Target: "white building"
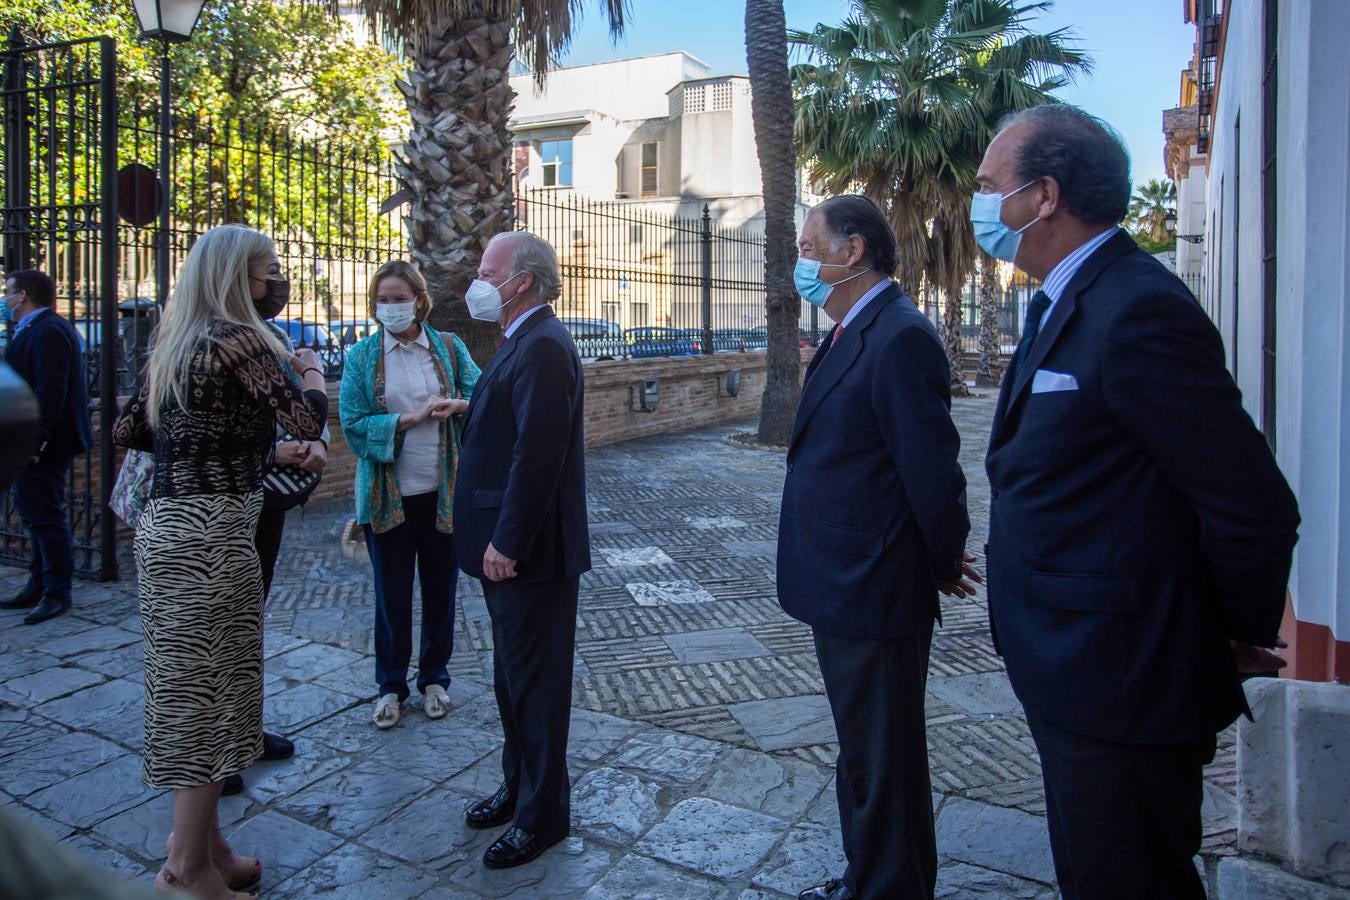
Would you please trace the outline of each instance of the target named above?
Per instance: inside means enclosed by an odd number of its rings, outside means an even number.
[[[1350,859],[1344,848],[1350,829],[1350,689],[1318,682],[1350,683],[1350,367],[1350,67],[1347,61],[1350,3],[1345,0],[1186,0],[1186,20],[1198,25],[1195,150],[1208,153],[1202,162],[1193,154],[1177,177],[1189,185],[1177,232],[1203,234],[1201,301],[1223,335],[1228,361],[1252,417],[1265,434],[1299,501],[1302,520],[1282,634],[1290,645],[1285,679],[1249,683],[1256,720],[1239,722],[1239,846],[1277,864],[1248,857],[1222,861],[1218,869],[1219,896],[1322,896],[1322,887],[1299,886],[1303,878],[1350,888]]]
[[[751,113],[749,78],[743,75],[713,75],[708,65],[685,51],[552,70],[540,90],[529,73],[512,76],[511,83],[518,96],[510,123],[516,150],[516,171],[523,188],[569,190],[592,200],[620,200],[668,215],[696,218],[706,202],[715,222],[724,227],[750,226],[762,231],[762,188]]]

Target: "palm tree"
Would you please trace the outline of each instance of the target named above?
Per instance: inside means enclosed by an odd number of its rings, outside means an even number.
[[[912,297],[925,282],[946,296],[943,331],[955,391],[965,393],[961,364],[961,292],[978,255],[967,217],[975,172],[998,120],[1006,113],[1056,100],[1052,93],[1091,66],[1085,54],[1068,47],[1068,31],[1032,32],[1027,17],[1050,5],[1009,0],[855,0],[851,16],[838,26],[818,25],[813,32],[790,31],[789,42],[804,49],[810,62],[795,66],[796,130],[801,154],[828,192],[860,190],[883,207],[895,231],[902,261],[897,279]]]
[[[411,134],[394,155],[402,190],[386,204],[386,209],[410,201],[404,220],[412,257],[430,283],[434,301],[432,325],[459,332],[480,362],[492,354],[496,341],[497,329],[471,320],[461,296],[473,277],[488,238],[513,224],[511,139],[507,124],[514,98],[508,75],[516,52],[525,53],[540,85],[557,55],[569,45],[574,24],[585,4],[580,0],[360,0],[387,35],[401,43],[410,64],[407,78],[398,83],[412,118]],[[598,0],[614,38],[622,34],[627,0]]]
[[[747,0],[745,15],[747,62],[752,91],[752,115],[761,174],[765,211],[765,279],[768,334],[767,375],[757,438],[760,443],[779,446],[788,444],[800,390],[799,303],[791,274],[797,258],[795,237],[796,159],[793,147],[793,117],[791,85],[787,62],[786,25],[782,0]]]
[[[978,266],[980,278],[979,287],[980,317],[980,347],[976,375],[976,386],[997,387],[1001,377],[995,370],[995,362],[1001,354],[998,341],[997,300],[1000,290],[998,275],[998,261],[980,250]]]
[[[1128,213],[1128,218],[1138,231],[1147,235],[1149,239],[1160,242],[1168,239],[1170,232],[1165,223],[1168,213],[1175,215],[1176,195],[1176,188],[1174,183],[1166,179],[1150,179],[1147,183],[1140,185],[1132,198]]]

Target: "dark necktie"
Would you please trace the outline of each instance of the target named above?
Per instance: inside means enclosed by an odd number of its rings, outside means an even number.
[[[1039,332],[1042,319],[1051,302],[1049,297],[1042,291],[1037,291],[1029,304],[1021,338],[1018,345],[1014,359],[1014,365],[1016,369],[1020,369],[1029,353]]]

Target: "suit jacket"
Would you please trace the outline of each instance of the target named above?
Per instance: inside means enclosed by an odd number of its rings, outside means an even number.
[[[896,285],[891,285],[864,307],[846,329],[832,331],[809,365],[789,448],[778,539],[777,586],[780,603],[788,614],[829,634],[861,638],[897,638],[931,625],[938,613],[937,582],[958,576],[969,525],[965,502],[966,481],[958,463],[959,436],[950,416],[950,374],[944,351],[933,326]]]
[[[572,338],[548,306],[524,321],[514,335],[502,345],[481,373],[465,418],[453,506],[456,555],[462,570],[473,577],[483,578],[482,559],[489,542],[506,557],[517,560],[518,578],[528,583],[577,577],[591,566],[585,490],[582,368]]]
[[[1278,633],[1298,521],[1296,502],[1260,433],[1243,409],[1214,327],[1181,281],[1119,231],[1088,258],[1066,287],[1021,368],[1008,373],[1000,394],[987,460],[991,494],[990,538],[986,550],[991,627],[1013,686],[1028,713],[1080,734],[1122,742],[1163,743],[1210,737],[1246,709],[1228,639],[1270,646]]]
[[[15,336],[6,352],[5,359],[29,385],[38,399],[41,415],[41,456],[44,460],[69,458],[84,452],[94,445],[89,409],[85,361],[81,341],[73,326],[53,309],[46,309],[36,314]]]

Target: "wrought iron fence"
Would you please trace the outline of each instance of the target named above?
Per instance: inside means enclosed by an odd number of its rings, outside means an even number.
[[[764,240],[762,232],[753,228],[733,228],[716,225],[706,204],[699,216],[668,215],[640,203],[595,201],[547,189],[524,189],[516,199],[516,227],[544,237],[558,253],[564,289],[555,309],[572,332],[584,359],[680,355],[761,349],[768,346],[763,284]]]
[[[56,311],[71,321],[83,339],[91,362],[89,388],[97,445],[73,461],[67,473],[67,522],[72,535],[76,573],[105,579],[116,578],[115,533],[106,502],[115,469],[111,444],[111,407],[98,401],[113,390],[109,366],[117,297],[115,280],[114,173],[117,150],[114,42],[108,38],[33,46],[14,46],[0,54],[4,72],[0,101],[4,117],[3,156],[0,161],[4,203],[0,226],[6,272],[35,267],[47,271],[56,281]],[[26,565],[33,552],[8,492],[0,500],[0,560]],[[11,337],[7,329],[0,333],[0,347]]]
[[[1026,309],[1040,284],[1023,272],[1009,268],[999,273],[994,309],[996,341],[1000,356],[1009,356],[1014,352],[1020,337]],[[961,342],[963,354],[975,355],[980,353],[982,318],[981,297],[978,272],[971,274],[963,290],[961,298],[962,310]],[[922,291],[923,310],[942,334],[945,330],[943,312],[947,300],[931,285],[925,285]]]

